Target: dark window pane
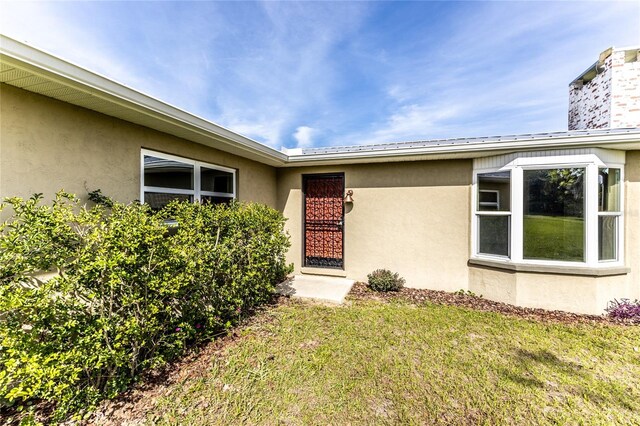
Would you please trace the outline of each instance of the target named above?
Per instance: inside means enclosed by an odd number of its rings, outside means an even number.
[[[478,211],[510,211],[510,171],[504,172],[495,172],[478,174]]]
[[[233,173],[202,167],[201,168],[201,190],[206,191],[228,193],[233,193]]]
[[[193,190],[194,166],[181,162],[144,155],[144,186],[149,186],[169,188]]]
[[[229,204],[233,199],[234,198],[228,197],[204,196],[201,196],[201,203],[204,204]]]
[[[153,210],[158,210],[164,207],[165,205],[174,200],[186,201],[193,202],[193,195],[181,194],[158,193],[154,192],[144,192],[144,203],[149,204]]]
[[[598,199],[599,211],[608,212],[615,212],[620,210],[620,169],[602,168],[599,170],[598,183],[599,181],[598,190]]]
[[[617,260],[617,216],[600,216],[598,219],[598,230],[599,244],[598,248],[599,254],[599,260]]]
[[[509,256],[509,216],[479,216],[479,253]]]
[[[585,231],[584,216],[584,168],[566,168],[562,169],[525,170],[523,175],[524,227],[524,242],[523,253],[525,259],[540,259],[566,261],[584,261],[584,235]]]

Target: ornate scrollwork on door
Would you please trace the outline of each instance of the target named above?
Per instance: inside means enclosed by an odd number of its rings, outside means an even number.
[[[304,219],[305,231],[305,266],[336,268],[343,268],[343,207],[344,175],[316,175],[314,176],[305,176],[304,183],[305,205],[305,215]]]

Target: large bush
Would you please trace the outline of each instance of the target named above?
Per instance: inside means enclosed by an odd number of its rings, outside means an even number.
[[[57,417],[120,392],[144,369],[161,364],[183,352],[188,345],[223,332],[246,311],[272,297],[277,282],[290,271],[283,258],[290,243],[283,230],[284,220],[280,213],[263,205],[234,203],[220,206],[174,203],[158,213],[141,204],[81,207],[73,196],[60,192],[51,205],[42,204],[39,194],[26,201],[18,198],[7,199],[5,207],[12,209],[11,217],[0,226],[0,405],[19,405],[31,400],[46,400],[55,403]],[[175,220],[178,225],[168,228],[167,218]]]

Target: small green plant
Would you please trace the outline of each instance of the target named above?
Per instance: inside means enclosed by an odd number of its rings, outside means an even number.
[[[109,208],[113,207],[114,203],[113,199],[101,193],[101,189],[96,189],[96,190],[88,192],[88,196],[89,200],[97,204],[98,205],[102,205]]]
[[[405,278],[400,277],[398,273],[394,273],[385,269],[378,269],[369,274],[368,275],[368,287],[373,290],[381,292],[398,291],[405,285]]]
[[[473,297],[482,298],[482,295],[477,295],[473,292],[469,290],[460,289],[460,290],[454,292],[455,295]]]

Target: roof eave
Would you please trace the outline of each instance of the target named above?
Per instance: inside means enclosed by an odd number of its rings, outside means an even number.
[[[207,120],[166,103],[95,73],[70,63],[57,57],[5,36],[0,35],[0,55],[2,62],[88,93],[118,105],[148,116],[152,118],[190,131],[216,142],[216,148],[234,153],[239,149],[245,153],[247,157],[270,165],[277,166],[284,164],[288,156],[283,153]]]
[[[625,150],[632,149],[640,149],[640,130],[622,134],[577,136],[570,136],[562,138],[527,140],[516,140],[468,143],[456,145],[444,145],[375,151],[368,151],[294,155],[290,155],[286,167],[291,167],[313,165],[327,165],[369,162],[373,161],[382,162],[388,162],[432,159],[476,158],[510,152],[573,148],[602,147]]]

